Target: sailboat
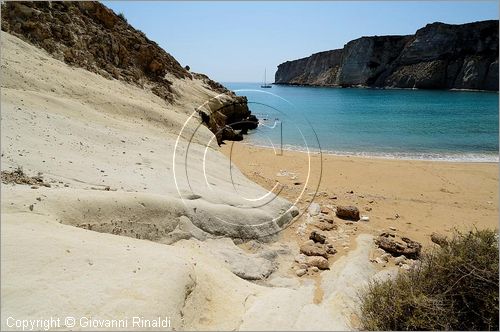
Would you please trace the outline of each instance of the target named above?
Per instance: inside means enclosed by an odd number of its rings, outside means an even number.
[[[260,88],[272,88],[272,85],[267,84],[266,79],[266,71],[265,69],[264,80],[264,84],[260,86],[262,87]]]

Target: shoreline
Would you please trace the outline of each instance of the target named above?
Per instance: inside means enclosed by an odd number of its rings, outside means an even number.
[[[322,155],[371,159],[390,160],[413,161],[444,162],[442,163],[493,164],[498,164],[500,161],[500,155],[492,153],[490,158],[488,153],[459,153],[455,154],[421,153],[407,153],[401,152],[397,153],[375,152],[351,152],[311,149],[310,149],[310,153],[318,154],[320,151]],[[252,142],[243,140],[241,143],[242,144],[258,148],[267,149],[277,151],[281,149],[275,148],[271,146],[262,145]],[[292,145],[285,145],[282,151],[305,153],[309,152]],[[428,158],[424,157],[419,158],[418,155],[433,155],[437,156]],[[465,156],[472,156],[468,158],[452,157],[455,156]],[[224,144],[229,144],[233,142],[228,142]]]
[[[302,83],[272,83],[270,84],[280,86],[303,87],[311,87],[326,88],[349,89],[362,89],[385,90],[403,90],[426,91],[440,91],[463,92],[473,92],[490,93],[494,93],[499,94],[498,90],[471,89],[462,89],[458,88],[444,89],[428,89],[414,88],[392,87],[381,87],[361,85],[344,86],[338,85],[325,85]],[[241,83],[239,82],[229,82],[232,83]]]
[[[376,236],[381,232],[396,228],[398,233],[420,242],[425,245],[430,245],[430,234],[435,233],[449,234],[455,229],[465,231],[475,227],[479,229],[488,228],[499,229],[498,215],[498,163],[459,162],[389,159],[347,156],[339,156],[328,154],[312,154],[308,155],[302,152],[284,150],[283,155],[275,155],[272,148],[256,147],[244,142],[232,142],[221,147],[220,151],[228,157],[248,179],[270,190],[279,183],[282,189],[279,194],[291,202],[297,201],[297,206],[302,214],[312,202],[318,203],[339,224],[346,223],[334,215],[335,207],[339,205],[352,205],[358,207],[360,214],[370,217],[368,222],[355,222],[353,226],[357,234],[366,233]],[[297,233],[303,223],[307,224],[307,212],[291,224],[280,236],[296,238],[299,243],[307,240]]]

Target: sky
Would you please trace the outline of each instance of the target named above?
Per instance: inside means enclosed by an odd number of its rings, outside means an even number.
[[[277,66],[283,62],[308,56],[317,52],[340,48],[349,41],[363,36],[412,34],[426,24],[438,21],[446,23],[457,24],[489,19],[499,19],[498,1],[316,1],[278,1],[274,2],[254,1],[243,2],[221,1],[178,2],[174,1],[104,1],[103,3],[118,13],[123,13],[130,24],[144,33],[177,59],[182,66],[189,65],[192,71],[203,73],[220,82],[262,82],[267,68],[267,81],[273,82]]]

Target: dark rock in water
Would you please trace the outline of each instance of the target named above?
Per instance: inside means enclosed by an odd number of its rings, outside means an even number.
[[[499,24],[497,19],[458,25],[439,23],[428,24],[413,35],[399,36],[383,36],[363,37],[349,42],[341,49],[317,53],[308,57],[280,64],[275,75],[275,84],[332,86],[345,87],[354,87],[358,86],[433,89],[465,89],[498,91],[498,47],[499,39],[498,30]]]
[[[324,244],[326,240],[326,236],[315,231],[312,231],[310,235],[309,239],[313,240],[314,242]]]
[[[255,115],[250,114],[248,117],[240,119],[228,124],[234,129],[239,130],[239,129],[243,130],[247,130],[256,129],[258,126],[259,121]]]
[[[353,206],[337,206],[336,212],[336,216],[342,219],[357,221],[360,219],[359,209],[357,207]]]
[[[394,256],[399,256],[403,255],[408,258],[417,259],[420,255],[422,247],[420,243],[409,239],[410,238],[402,237],[400,240],[402,241],[397,240],[394,236],[390,236],[384,233],[377,238],[375,242],[381,248],[387,252]]]
[[[224,140],[239,141],[243,140],[243,136],[252,126],[240,126],[238,127],[231,124],[238,123],[246,123],[248,118],[253,116],[249,110],[247,104],[247,97],[235,96],[228,102],[222,102],[218,99],[213,99],[209,105],[210,114],[205,111],[198,110],[202,122],[215,134],[219,146]],[[238,128],[242,131],[237,132]]]

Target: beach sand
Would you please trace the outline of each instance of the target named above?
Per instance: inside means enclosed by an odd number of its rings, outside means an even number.
[[[2,32],[2,171],[11,172],[20,167],[32,179],[41,173],[45,185],[1,183],[1,316],[28,319],[95,317],[101,319],[123,319],[138,316],[150,319],[169,317],[172,325],[166,330],[344,330],[355,328],[350,320],[357,303],[357,292],[369,281],[383,273],[387,276],[398,269],[389,264],[385,269],[370,260],[376,250],[372,236],[389,227],[426,244],[431,231],[447,230],[456,225],[466,227],[496,227],[498,212],[497,165],[413,162],[324,156],[324,160],[312,155],[310,178],[305,189],[307,171],[306,154],[287,152],[278,158],[272,151],[238,144],[205,149],[213,134],[202,125],[189,147],[189,158],[182,158],[187,149],[187,140],[177,137],[180,129],[196,106],[215,95],[197,81],[173,81],[179,101],[170,105],[145,88],[105,78],[79,68],[71,67],[13,36]],[[276,231],[270,220],[295,202],[302,212],[313,199],[320,176],[320,160],[323,164],[318,197],[314,198],[330,216],[337,204],[354,204],[371,217],[369,222],[348,223],[336,219],[337,229],[329,232],[329,238],[339,252],[330,259],[329,270],[321,272],[311,269],[300,279],[296,273],[299,266],[294,260],[318,217],[300,216],[279,234],[248,241],[221,236],[226,234]],[[265,189],[276,185],[275,179],[285,185],[279,198],[264,206],[252,207],[252,199],[267,194]],[[99,326],[65,325],[56,329],[90,330]],[[180,162],[172,161],[177,141],[180,146]],[[241,170],[232,167],[225,155],[233,145],[231,159]],[[4,318],[0,325],[2,330],[13,329]],[[226,218],[233,223],[219,223],[220,218]],[[128,329],[145,330],[141,327],[128,325]],[[188,186],[196,189],[196,194],[190,193]],[[194,122],[189,128],[196,128],[199,122]]]
[[[269,190],[278,182],[284,186],[280,194],[292,201],[300,197],[297,205],[302,213],[312,200],[319,204],[325,212],[333,215],[331,209],[338,205],[353,205],[358,207],[362,215],[369,216],[369,222],[355,222],[356,232],[376,235],[392,227],[399,233],[425,245],[430,244],[430,236],[433,232],[449,234],[453,229],[464,231],[476,228],[480,229],[489,228],[498,229],[498,163],[473,163],[383,159],[328,155],[316,153],[308,153],[293,151],[284,151],[283,155],[275,154],[273,149],[252,146],[241,142],[225,144],[221,149],[246,176]],[[309,180],[302,196],[300,196],[309,174]],[[300,219],[289,228],[297,227],[301,223]],[[344,223],[341,219],[335,218],[338,223]]]

